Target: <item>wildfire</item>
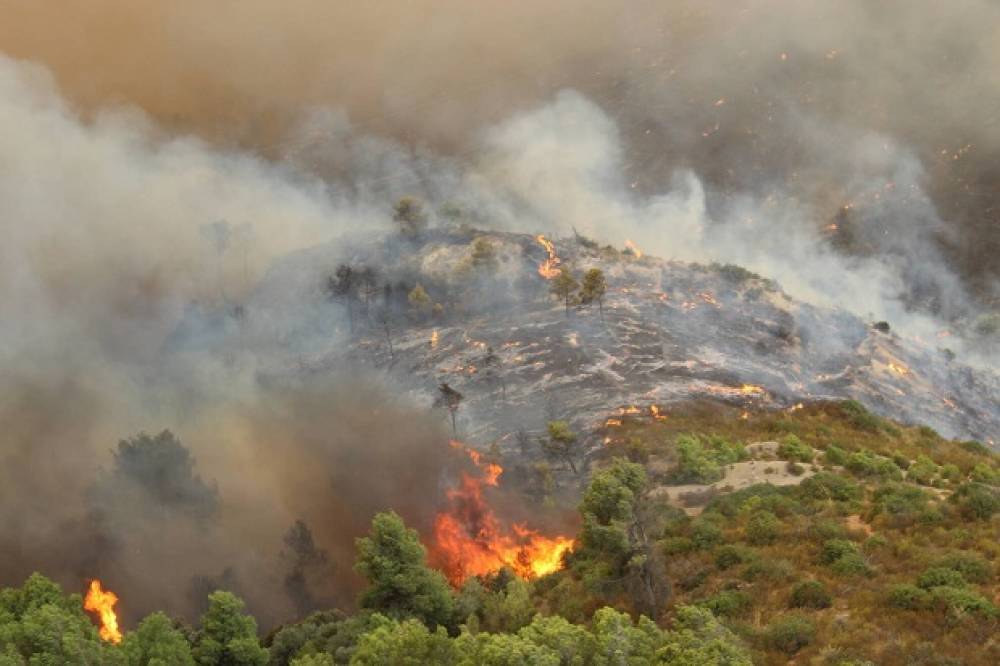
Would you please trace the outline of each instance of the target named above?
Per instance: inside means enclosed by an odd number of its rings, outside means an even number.
[[[654,419],[658,421],[665,421],[668,417],[662,413],[657,405],[650,405],[650,412]]]
[[[434,330],[431,335],[430,341],[430,345],[433,350],[437,347],[439,339],[439,335],[437,330]]]
[[[704,389],[713,394],[731,397],[751,397],[765,395],[766,391],[763,387],[755,385],[745,384],[739,387],[711,386],[706,386]]]
[[[635,244],[633,241],[627,239],[624,243],[625,247],[638,259],[642,258],[643,254]]]
[[[554,572],[561,568],[563,554],[572,548],[574,540],[563,536],[547,537],[521,523],[513,523],[509,530],[504,528],[483,497],[483,487],[498,486],[503,469],[500,465],[483,461],[479,453],[453,441],[452,446],[464,449],[480,472],[479,476],[463,472],[459,486],[446,493],[451,506],[447,511],[438,514],[434,526],[436,552],[451,583],[457,587],[470,576],[487,574],[507,566],[522,578],[532,578]]]
[[[84,601],[84,609],[97,613],[101,622],[99,634],[102,639],[116,644],[122,642],[122,635],[118,627],[118,622],[114,607],[119,598],[109,590],[103,590],[100,581],[95,578],[91,583]]]
[[[608,418],[605,422],[605,427],[620,427],[623,423],[622,419],[614,418]]]
[[[911,371],[907,367],[903,365],[890,362],[887,366],[891,371],[901,376],[905,376],[911,374]]]
[[[562,262],[556,254],[555,245],[541,234],[536,236],[536,240],[546,251],[548,258],[539,265],[538,271],[541,276],[546,279],[552,279],[561,274],[561,269],[557,266]]]

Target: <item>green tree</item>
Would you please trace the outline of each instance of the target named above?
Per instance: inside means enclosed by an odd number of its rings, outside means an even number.
[[[495,247],[487,238],[481,237],[475,240],[472,247],[471,256],[471,262],[474,269],[486,272],[491,272],[497,269],[499,264]]]
[[[575,293],[580,285],[568,267],[562,269],[558,275],[551,281],[550,287],[551,293],[564,302],[567,318],[569,315],[569,308],[573,301]]]
[[[573,565],[591,588],[606,596],[625,591],[637,608],[654,616],[658,615],[669,593],[660,552],[647,536],[647,526],[651,521],[651,509],[646,498],[647,478],[643,466],[615,457],[609,467],[594,474],[581,502],[580,510],[583,520],[579,549],[572,556]]]
[[[454,602],[449,585],[441,573],[428,567],[426,563],[426,551],[415,531],[406,527],[402,519],[393,511],[376,514],[369,535],[356,541],[358,553],[355,568],[369,583],[368,589],[361,595],[360,604],[363,608],[373,609],[394,619],[417,618],[429,627],[451,624]]]
[[[575,445],[577,441],[577,436],[565,421],[550,421],[547,427],[548,438],[542,441],[543,450],[549,457],[562,460],[567,463],[575,474],[579,473],[574,460],[576,454]]]
[[[604,272],[597,268],[591,268],[583,276],[580,292],[581,301],[586,304],[598,302],[600,315],[603,321],[603,302],[607,289],[607,284]]]
[[[710,664],[717,666],[751,666],[752,660],[735,635],[725,627],[707,610],[691,606],[680,606],[677,610],[675,623],[672,631],[666,633],[663,647],[658,650],[656,654],[659,663],[677,666],[700,666]]]
[[[245,612],[245,603],[231,592],[217,591],[209,595],[209,607],[201,619],[201,627],[192,654],[196,663],[205,666],[262,666],[268,662],[268,652],[260,646],[257,636],[257,625],[255,619]]]
[[[122,649],[127,658],[129,666],[193,666],[194,662],[189,644],[184,635],[174,627],[169,617],[160,611],[150,615],[141,622],[135,631],[127,634],[122,645]]]
[[[409,293],[407,299],[410,306],[413,312],[418,318],[422,318],[432,311],[433,305],[430,297],[425,290],[422,285],[418,283]]]
[[[454,663],[454,648],[445,628],[439,625],[433,633],[422,623],[414,618],[400,622],[382,617],[384,621],[376,628],[362,636],[350,661],[351,666],[422,666],[430,664],[443,665]]]
[[[394,207],[393,214],[393,219],[397,224],[402,234],[409,238],[416,238],[426,229],[428,222],[428,217],[420,200],[414,197],[406,196],[398,200]]]

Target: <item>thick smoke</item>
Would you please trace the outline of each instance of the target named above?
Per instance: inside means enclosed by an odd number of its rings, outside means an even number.
[[[73,0],[52,8],[21,0],[0,8],[0,50],[47,64],[74,100],[94,113],[118,102],[140,106],[164,127],[183,130],[224,145],[240,145],[278,160],[294,156],[301,144],[292,138],[314,108],[342,108],[358,130],[397,141],[410,156],[427,148],[464,160],[480,156],[480,132],[518,113],[547,104],[560,89],[575,89],[604,110],[621,134],[620,178],[637,192],[660,194],[677,170],[690,169],[702,181],[710,217],[717,222],[743,220],[747,195],[760,206],[753,237],[774,213],[773,201],[799,203],[785,225],[814,242],[815,232],[837,221],[845,205],[852,211],[846,232],[822,238],[841,252],[888,255],[890,263],[930,265],[915,275],[904,266],[903,285],[892,285],[910,306],[961,316],[965,304],[954,305],[953,278],[934,278],[943,260],[979,302],[995,299],[1000,245],[996,183],[1000,152],[1000,38],[1000,8],[991,0],[851,2],[767,0],[602,3],[559,0],[483,6],[452,0],[334,4],[323,0],[159,3],[128,0]],[[340,159],[308,160],[308,168],[344,167]],[[395,171],[386,180],[410,181],[415,173]]]

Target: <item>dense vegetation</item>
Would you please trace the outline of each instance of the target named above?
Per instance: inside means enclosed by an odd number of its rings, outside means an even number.
[[[196,628],[156,613],[141,621],[118,646],[101,642],[77,595],[68,595],[37,573],[19,588],[0,591],[0,666],[31,664],[225,665],[434,664],[776,664],[789,662],[846,666],[865,664],[1000,664],[997,561],[1000,556],[1000,460],[977,442],[949,442],[927,428],[905,427],[876,417],[854,402],[748,414],[716,404],[694,404],[672,410],[666,419],[631,416],[607,430],[603,452],[592,461],[592,474],[579,504],[582,526],[562,571],[528,582],[506,571],[471,579],[456,591],[430,566],[416,533],[391,511],[375,516],[369,535],[357,541],[357,571],[368,583],[352,615],[329,609],[271,631],[263,637],[238,598],[225,591],[214,592]],[[734,469],[752,462],[787,483],[728,487]],[[564,460],[579,438],[556,421],[545,444],[554,461]],[[681,483],[704,488],[670,503],[664,490]]]

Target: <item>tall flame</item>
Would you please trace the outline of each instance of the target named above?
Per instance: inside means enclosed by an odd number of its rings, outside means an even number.
[[[122,635],[119,629],[117,617],[114,607],[118,601],[118,597],[109,590],[103,590],[101,582],[95,578],[91,583],[84,601],[84,609],[98,614],[101,624],[99,635],[104,640],[117,644],[122,641]]]
[[[434,552],[451,583],[457,587],[470,576],[487,574],[507,566],[523,578],[532,578],[554,572],[562,568],[562,555],[572,548],[574,539],[563,536],[547,537],[523,524],[513,523],[509,530],[504,528],[482,495],[485,486],[498,486],[503,469],[500,465],[483,461],[479,453],[470,449],[464,449],[480,472],[479,476],[463,472],[459,486],[447,492],[450,508],[437,515],[434,529],[435,537]],[[455,447],[464,448],[461,444],[453,443]]]
[[[538,271],[541,276],[546,279],[552,279],[561,274],[561,269],[557,267],[561,262],[556,253],[554,244],[542,235],[537,235],[536,240],[546,251],[548,258],[539,265]]]

